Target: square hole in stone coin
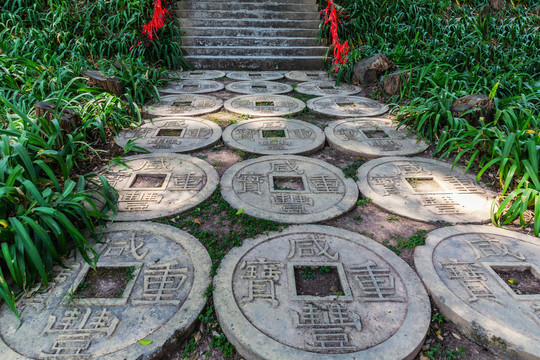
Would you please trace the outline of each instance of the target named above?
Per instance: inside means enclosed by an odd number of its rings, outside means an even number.
[[[250,87],[254,90],[267,90],[267,86],[265,85],[253,85]]]
[[[317,265],[315,266],[294,266],[294,275],[297,295],[319,296],[322,297],[334,295],[344,295],[337,268],[334,266],[327,266]]]
[[[354,103],[338,103],[336,104],[340,107],[354,107],[357,105]]]
[[[157,134],[157,136],[176,136],[181,137],[185,129],[160,129]]]
[[[406,178],[407,181],[413,189],[417,192],[426,192],[441,191],[442,188],[433,177],[420,177],[416,178],[412,177],[410,178]]]
[[[319,74],[317,73],[306,73],[306,76],[309,78],[318,78],[319,76]]]
[[[190,75],[195,76],[201,76],[205,73],[201,72],[191,72]]]
[[[199,87],[199,85],[194,85],[188,84],[190,85],[184,85],[182,86],[182,90],[186,90],[193,91],[198,89]]]
[[[191,107],[192,105],[192,101],[178,101],[173,103],[172,106],[179,107]]]
[[[518,295],[540,295],[540,275],[529,266],[491,266],[494,272]]]
[[[335,86],[331,85],[323,84],[325,85],[321,85],[320,84],[319,89],[324,90],[333,89],[331,90],[335,89]]]
[[[275,106],[275,105],[274,101],[256,101],[255,104],[255,106],[259,107],[266,106]]]
[[[306,190],[305,189],[303,178],[299,176],[273,176],[273,189],[276,190],[302,191]]]
[[[134,278],[135,266],[129,267],[97,267],[94,271],[91,267],[82,281],[78,285],[74,293],[75,296],[79,298],[120,298],[122,297],[127,284]]]
[[[167,176],[166,174],[136,174],[135,178],[131,184],[130,188],[158,188],[162,187],[165,180]]]
[[[262,137],[265,138],[277,138],[275,137],[281,138],[285,137],[285,132],[286,131],[277,129],[275,130],[262,130]]]
[[[362,130],[363,133],[369,138],[387,138],[388,136],[385,131],[379,130]]]
[[[252,72],[248,73],[248,76],[253,77],[260,77],[263,75],[259,73],[250,73]]]

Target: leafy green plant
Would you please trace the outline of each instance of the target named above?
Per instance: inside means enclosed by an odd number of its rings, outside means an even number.
[[[321,274],[325,274],[330,273],[332,272],[332,268],[328,266],[321,266],[318,268],[318,272]]]
[[[463,348],[463,347],[458,348],[460,349],[446,349],[445,351],[445,355],[447,360],[454,360],[462,358],[465,358],[466,354],[464,349]]]
[[[307,266],[301,270],[301,274],[303,279],[314,279],[313,269],[311,267]]]
[[[365,206],[369,203],[372,202],[372,199],[368,197],[367,197],[363,199],[359,199],[357,202],[357,205],[360,206]]]
[[[441,355],[440,345],[435,345],[437,346],[430,346],[430,347],[426,353],[426,357],[431,360],[434,360],[436,355]]]

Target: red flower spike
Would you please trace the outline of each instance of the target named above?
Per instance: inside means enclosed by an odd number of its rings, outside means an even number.
[[[154,11],[153,16],[150,22],[145,25],[142,30],[142,34],[146,36],[149,41],[151,41],[157,38],[157,31],[165,25],[166,18],[169,13],[167,9],[162,6],[162,0],[157,0],[153,3],[154,7]],[[131,49],[140,45],[142,41],[140,41],[129,49]]]
[[[333,0],[329,0],[328,5],[326,9],[321,12],[324,13],[324,20],[325,24],[330,23],[331,46],[334,48],[334,58],[333,62],[335,66],[331,69],[336,72],[338,68],[338,64],[343,64],[347,62],[345,57],[349,51],[349,46],[346,40],[342,45],[339,41],[337,25],[338,24],[337,11],[334,5]]]

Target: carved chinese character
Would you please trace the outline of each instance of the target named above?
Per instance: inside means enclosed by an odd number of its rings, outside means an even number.
[[[381,177],[375,177],[371,176],[369,180],[372,186],[380,188],[383,192],[382,196],[388,196],[392,194],[401,194],[399,187],[401,183],[401,179],[397,177],[389,177],[385,176]]]
[[[459,260],[452,258],[442,262],[438,262],[441,269],[446,269],[449,273],[449,279],[458,280],[470,296],[468,300],[470,302],[475,302],[481,299],[489,300],[500,303],[496,295],[492,293],[486,283],[487,279],[484,273],[482,266],[476,263],[459,261]]]
[[[145,160],[141,162],[141,164],[138,168],[132,167],[133,171],[148,170],[171,170],[171,165],[169,160],[162,158],[161,159],[153,160]]]
[[[435,213],[443,215],[446,214],[460,214],[463,212],[460,208],[460,204],[451,196],[426,196],[421,198],[422,205],[426,207],[430,207]]]
[[[187,130],[184,136],[186,138],[193,138],[204,139],[209,138],[212,134],[212,130],[207,128],[192,128]]]
[[[362,290],[361,300],[373,302],[378,301],[384,301],[403,302],[406,300],[402,297],[396,296],[395,283],[395,279],[389,268],[378,268],[376,264],[370,260],[363,264],[351,267],[350,271],[354,278],[359,284]]]
[[[76,359],[87,359],[91,357],[91,353],[87,352],[92,342],[92,336],[89,334],[64,334],[57,337],[50,349],[46,352],[42,351],[42,356],[46,359],[63,359],[67,360]]]
[[[292,129],[288,131],[295,137],[299,139],[309,139],[314,137],[314,133],[312,130],[308,129]]]
[[[376,139],[374,140],[370,140],[369,143],[372,147],[376,148],[383,151],[396,151],[401,149],[402,145],[399,143],[391,139]]]
[[[236,128],[233,132],[234,136],[236,136],[240,138],[240,140],[254,140],[254,136],[259,132],[255,129],[248,129]]]
[[[396,165],[398,169],[400,174],[404,176],[413,176],[418,175],[421,173],[424,175],[430,175],[432,171],[428,170],[425,170],[420,164],[407,162]]]
[[[163,197],[160,192],[146,191],[125,191],[120,195],[119,202],[153,202],[158,203],[162,201]]]
[[[145,239],[141,237],[136,233],[132,233],[128,238],[122,238],[111,240],[108,244],[105,252],[103,256],[121,256],[125,254],[131,254],[135,259],[140,260],[144,259],[147,254],[148,254],[148,250],[144,252],[140,253],[138,251],[143,248],[145,244],[144,241]]]
[[[185,122],[185,120],[168,120],[170,121],[166,121],[164,125],[160,128],[186,128],[187,126]]]
[[[337,129],[337,135],[341,137],[341,140],[346,141],[355,141],[357,140],[358,132],[356,129],[352,128],[345,128],[341,129]]]
[[[515,253],[510,252],[507,245],[498,240],[490,238],[486,236],[481,239],[477,240],[465,240],[471,247],[474,251],[477,259],[484,257],[498,257],[511,256],[518,260],[525,261],[527,260],[525,256],[520,253],[519,251]]]
[[[241,300],[245,302],[251,302],[257,299],[262,299],[271,303],[274,307],[279,305],[279,302],[276,297],[275,292],[275,285],[280,277],[283,264],[279,262],[270,262],[263,258],[259,258],[258,261],[252,262],[243,262],[241,265],[241,269],[245,269],[245,274],[240,278],[248,280],[248,296]]]
[[[239,180],[237,181],[242,185],[242,189],[238,192],[241,193],[252,192],[261,195],[262,193],[261,188],[261,184],[265,183],[265,176],[262,174],[258,174],[251,172],[247,173],[240,173],[235,177]]]
[[[126,131],[124,136],[126,139],[141,138],[145,138],[151,135],[154,131],[154,129],[150,128],[138,128],[140,129]]]
[[[199,175],[193,172],[188,173],[184,173],[178,174],[173,177],[173,190],[188,191],[193,191],[200,190],[203,184],[203,179],[204,179],[203,175]]]
[[[443,178],[446,182],[450,183],[453,187],[455,192],[462,194],[482,194],[486,192],[467,177],[463,175],[448,175]]]
[[[289,239],[290,246],[290,250],[287,258],[292,258],[298,253],[300,257],[313,256],[324,256],[334,261],[339,259],[339,252],[330,253],[330,246],[328,242],[324,240],[322,235],[313,235],[309,234],[305,238],[295,239]]]
[[[153,148],[158,149],[171,149],[173,145],[180,145],[181,143],[182,142],[178,139],[168,138],[154,138],[150,140],[149,140],[148,144]]]
[[[259,141],[259,145],[269,150],[283,150],[292,145],[292,142],[282,139],[278,139],[280,140],[267,140]]]
[[[318,176],[315,176],[308,178],[313,186],[313,192],[318,193],[343,193],[339,189],[339,183],[340,185],[339,178],[326,175],[322,175]]]
[[[179,306],[180,300],[175,299],[179,291],[186,280],[186,276],[188,269],[180,267],[179,262],[175,260],[164,264],[156,264],[148,265],[144,271],[144,281],[142,299],[133,300],[133,305],[172,305]]]
[[[285,160],[287,161],[281,162],[272,162],[270,172],[295,172],[299,174],[303,174],[305,170],[299,169],[299,168],[295,161]]]

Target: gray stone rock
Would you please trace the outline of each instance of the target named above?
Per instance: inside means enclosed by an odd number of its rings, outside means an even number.
[[[245,81],[231,83],[226,86],[226,90],[233,92],[245,94],[282,94],[291,92],[294,89],[289,85],[276,82],[269,81],[255,80]]]
[[[192,236],[171,226],[154,223],[137,223],[113,224],[104,231],[103,242],[95,247],[99,255],[96,268],[117,268],[121,271],[131,271],[124,286],[117,285],[111,290],[118,290],[118,294],[106,293],[108,297],[90,297],[78,294],[79,285],[90,286],[85,280],[86,274],[93,271],[82,259],[77,262],[66,262],[67,268],[58,267],[54,268],[54,279],[48,291],[38,291],[38,286],[18,300],[17,305],[22,320],[21,324],[5,305],[0,311],[0,351],[2,360],[59,359],[102,359],[113,360],[136,359],[146,360],[157,354],[164,348],[184,339],[191,331],[206,303],[205,291],[210,282],[211,259],[203,246]],[[151,340],[151,344],[141,345],[138,340]],[[111,285],[104,283],[104,289]]]
[[[450,108],[451,112],[454,117],[462,117],[474,125],[477,126],[480,120],[488,122],[492,119],[494,106],[489,97],[482,95],[474,94],[472,95],[468,95],[454,100]]]
[[[308,81],[326,81],[331,80],[327,72],[323,71],[291,71],[287,73],[286,72],[285,77],[289,80],[301,82]]]
[[[226,73],[224,71],[216,70],[195,70],[191,71],[185,71],[180,73],[179,75],[181,79],[200,80],[208,80],[217,79],[225,77]]]
[[[406,85],[410,82],[411,76],[411,71],[410,70],[406,71],[402,71],[386,75],[383,82],[383,87],[386,94],[391,96],[400,94]]]
[[[223,133],[223,141],[229,147],[251,153],[267,155],[284,154],[305,154],[313,152],[323,147],[325,139],[324,133],[319,127],[303,121],[291,119],[277,118],[259,118],[251,120],[244,121],[228,126]]]
[[[115,138],[115,142],[121,147],[125,147],[129,141],[134,141],[136,145],[145,149],[153,153],[178,153],[187,152],[207,147],[212,145],[219,140],[222,134],[221,128],[214,122],[198,118],[183,117],[177,116],[175,117],[165,117],[157,118],[152,121],[147,123],[136,129],[121,131],[119,136]]]
[[[111,166],[108,172],[104,169],[101,173],[118,192],[119,197],[117,205],[118,211],[115,221],[130,221],[145,220],[174,215],[190,209],[210,197],[219,183],[219,175],[211,165],[202,160],[191,156],[176,154],[166,154],[152,155],[147,154],[126,157],[128,170],[118,165]]]
[[[228,169],[223,175],[221,182],[221,189],[223,198],[237,209],[243,209],[245,214],[255,217],[286,223],[311,223],[334,218],[348,211],[355,205],[358,195],[358,191],[353,180],[344,178],[342,170],[322,161],[305,157],[288,155],[266,156],[237,163]]]
[[[363,88],[350,84],[343,83],[337,86],[333,80],[328,81],[318,81],[304,82],[298,85],[295,89],[299,93],[318,96],[335,95],[352,95],[360,92]]]
[[[324,129],[330,146],[344,152],[369,158],[385,156],[407,156],[420,153],[427,149],[429,145],[422,141],[417,141],[414,134],[409,135],[407,129],[402,127],[398,130],[396,125],[391,120],[383,118],[357,118],[340,120],[332,122]]]
[[[224,89],[224,84],[216,81],[210,80],[182,80],[184,81],[172,82],[165,88],[159,90],[160,94],[168,95],[181,94],[194,94],[215,92]]]
[[[430,306],[427,294],[416,274],[406,263],[388,249],[374,241],[358,234],[332,227],[311,225],[290,227],[282,232],[273,233],[244,241],[243,246],[232,249],[222,261],[217,275],[214,279],[214,301],[221,328],[241,355],[247,359],[279,360],[284,359],[306,360],[355,359],[413,359],[422,346],[430,322]],[[315,287],[310,277],[332,277],[333,281],[324,289]],[[305,272],[308,266],[312,272]]]
[[[257,95],[245,95],[232,98],[225,101],[224,105],[225,109],[231,112],[258,117],[269,116],[281,116],[293,114],[300,112],[305,108],[304,102],[293,97],[281,95],[269,95],[259,94]]]
[[[400,157],[384,157],[367,162],[358,169],[358,186],[363,195],[372,199],[374,204],[389,212],[420,221],[433,222],[439,221],[453,224],[462,223],[482,223],[490,221],[491,206],[496,194],[482,187],[473,176],[456,167],[452,170],[451,165],[440,161],[416,157],[412,158]]]
[[[326,115],[341,117],[351,117],[374,116],[380,115],[385,113],[389,110],[388,106],[368,98],[356,96],[344,96],[334,95],[332,96],[327,96],[311,99],[307,101],[307,105],[310,110]]]
[[[502,11],[505,7],[505,0],[489,0],[490,7],[494,10],[498,12],[498,11]]]
[[[239,81],[265,80],[277,80],[283,78],[283,74],[279,72],[269,71],[235,71],[233,72],[229,72],[226,76],[231,79]]]
[[[378,81],[383,74],[394,66],[392,62],[387,58],[385,54],[380,53],[363,59],[355,64],[352,77],[352,81],[363,84],[369,84]]]
[[[195,116],[209,113],[217,111],[223,106],[223,101],[220,99],[212,96],[196,94],[180,94],[178,95],[173,95],[161,96],[161,103],[155,103],[144,108],[149,113],[153,115],[164,116],[178,115],[182,116]]]
[[[505,359],[540,359],[540,296],[538,292],[531,294],[524,293],[519,290],[520,283],[511,279],[517,279],[518,274],[528,270],[532,280],[536,278],[536,285],[540,280],[540,247],[537,238],[489,226],[457,226],[438,229],[428,234],[425,246],[416,247],[414,257],[417,271],[438,307],[446,319],[456,324],[463,334],[493,351]],[[503,274],[512,275],[509,280]],[[514,281],[512,285],[508,280]]]

